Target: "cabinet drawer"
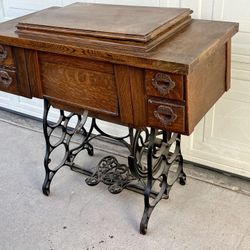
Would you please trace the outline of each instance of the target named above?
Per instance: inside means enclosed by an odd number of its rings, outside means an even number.
[[[116,116],[118,116],[118,106],[117,93],[113,69],[113,65],[111,64],[79,58],[74,58],[67,56],[59,56],[47,54],[47,55],[44,54],[40,56],[41,81],[42,95],[59,100],[73,106],[81,107],[96,112]]]
[[[17,81],[16,72],[13,70],[8,70],[1,68],[0,69],[0,90],[3,91],[15,94],[18,94]]]
[[[146,91],[148,96],[162,97],[170,99],[180,100],[184,100],[183,76],[181,75],[174,74],[154,71],[152,70],[146,70],[145,80],[146,82]]]
[[[0,64],[1,66],[12,67],[12,69],[15,65],[14,66],[14,61],[13,57],[12,48],[9,46],[4,45],[0,45]]]
[[[149,99],[148,102],[148,125],[157,128],[170,131],[184,133],[185,131],[185,106],[181,105],[178,105],[167,102],[155,100],[153,99]]]

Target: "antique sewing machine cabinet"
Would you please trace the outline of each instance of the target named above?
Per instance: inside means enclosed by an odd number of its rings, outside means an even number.
[[[64,165],[80,170],[74,164],[75,157],[81,150],[87,150],[90,156],[94,153],[91,142],[94,129],[101,135],[120,141],[129,149],[128,168],[117,177],[117,169],[124,170],[124,166],[118,163],[114,157],[109,157],[100,162],[96,172],[85,181],[90,185],[95,185],[101,181],[110,185],[112,193],[118,193],[134,179],[145,180],[145,209],[140,230],[145,235],[150,215],[158,201],[163,197],[167,197],[173,183],[168,183],[167,179],[170,167],[177,163],[176,179],[185,185],[185,175],[183,171],[183,160],[180,148],[180,134],[190,135],[200,120],[230,86],[231,38],[238,30],[238,24],[234,23],[199,20],[191,20],[191,9],[160,8],[90,4],[77,3],[62,8],[54,7],[0,24],[0,90],[29,98],[43,98],[45,103],[44,120],[44,131],[46,143],[46,154],[44,162],[46,173],[43,191],[48,196],[53,175]],[[109,136],[98,127],[96,118],[127,126],[129,130],[128,136],[122,137]],[[50,155],[60,144],[65,146],[65,158],[56,169],[50,169]],[[51,105],[61,110],[61,115],[57,123],[52,124],[46,120]],[[69,149],[70,141],[74,133],[80,133],[83,137],[83,143],[74,149]],[[63,135],[57,144],[51,145],[50,136],[55,128],[62,129]],[[150,204],[150,198],[154,181],[159,181],[160,191],[154,195],[155,200]],[[79,119],[73,131],[68,130],[68,122],[75,114]],[[93,118],[89,132],[84,126],[88,115]],[[147,166],[142,165],[142,154],[146,154]],[[72,112],[71,115],[65,115],[64,110]],[[169,149],[175,144],[174,153]],[[111,180],[109,176],[115,176],[117,180]],[[126,139],[131,139],[129,144]]]

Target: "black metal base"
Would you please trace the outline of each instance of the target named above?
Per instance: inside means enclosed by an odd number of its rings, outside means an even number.
[[[134,129],[130,128],[128,135],[121,137],[115,137],[107,134],[100,129],[93,117],[89,131],[84,128],[87,118],[87,111],[80,115],[72,113],[66,115],[64,111],[60,109],[60,116],[57,122],[53,124],[48,121],[48,114],[51,107],[48,101],[44,99],[44,113],[43,126],[46,145],[46,152],[44,161],[45,173],[46,173],[43,188],[43,194],[49,195],[51,182],[57,171],[64,166],[68,166],[74,171],[82,173],[90,176],[85,181],[89,186],[94,186],[101,182],[105,183],[111,193],[116,194],[120,193],[125,188],[127,188],[144,194],[144,211],[140,226],[140,234],[146,234],[149,220],[152,212],[159,201],[163,198],[167,199],[172,186],[178,180],[181,185],[186,185],[186,176],[183,170],[183,159],[180,148],[181,138],[179,134],[164,131],[151,128],[150,131],[146,128],[142,129]],[[127,147],[129,152],[128,161],[128,165],[120,164],[114,156],[105,156],[99,163],[94,173],[76,165],[74,161],[76,157],[81,151],[86,150],[91,157],[94,153],[93,146],[90,144],[91,140],[99,136],[103,136],[118,141]],[[51,155],[56,148],[64,147],[64,156],[61,162],[54,167],[51,167]],[[82,140],[78,146],[71,147],[72,138],[76,133],[80,133]],[[55,143],[52,142],[52,136],[56,130],[59,130],[61,135],[59,140]],[[77,124],[73,129],[69,127],[69,122],[74,116],[77,117]],[[91,134],[95,130],[96,135]],[[128,144],[127,140],[131,141]]]
[[[51,106],[48,101],[44,98],[44,105],[43,128],[46,145],[46,151],[44,160],[45,174],[45,178],[42,189],[44,194],[48,196],[50,193],[50,185],[52,180],[55,175],[62,167],[66,165],[71,166],[75,158],[82,150],[86,150],[90,156],[93,156],[94,152],[93,146],[88,141],[91,134],[92,130],[88,132],[85,130],[84,125],[87,119],[87,111],[82,115],[71,113],[67,116],[64,111],[60,109],[60,115],[56,123],[50,123],[48,120],[48,116]],[[58,147],[62,147],[64,150],[64,155],[61,162],[52,167],[51,166],[52,164],[51,155]],[[72,137],[77,133],[81,134],[83,138],[82,143],[76,147],[70,149],[70,145],[72,142]],[[76,125],[73,129],[69,126],[69,122],[73,116],[76,116],[78,120]],[[52,141],[52,136],[56,130],[59,130],[60,136],[59,140],[54,143]]]

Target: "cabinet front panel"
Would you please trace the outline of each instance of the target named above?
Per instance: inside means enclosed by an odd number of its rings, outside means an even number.
[[[47,96],[55,99],[64,101],[69,104],[88,109],[88,110],[116,116],[118,116],[118,109],[117,90],[115,82],[115,78],[112,64],[105,63],[99,62],[76,58],[76,59],[69,57],[61,56],[57,57],[52,55],[48,59],[48,55],[40,56],[40,67],[41,81],[43,96]]]

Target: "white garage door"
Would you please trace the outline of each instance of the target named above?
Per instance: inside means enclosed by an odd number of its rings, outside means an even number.
[[[183,150],[184,156],[188,160],[244,176],[250,177],[250,72],[250,0],[239,0],[235,1],[229,0],[144,0],[89,0],[86,2],[92,2],[118,4],[157,6],[178,7],[188,7],[194,10],[193,18],[197,18],[232,21],[236,21],[240,23],[240,33],[235,36],[232,47],[233,52],[232,61],[232,88],[212,109],[199,124],[190,138],[184,137]],[[55,5],[62,6],[76,1],[69,0],[45,0],[41,1],[23,0],[0,0],[0,19],[6,20],[32,12],[50,6]],[[0,92],[0,106],[37,117],[42,117],[42,101],[34,99],[30,100]],[[122,132],[122,128],[117,128],[117,132]]]

